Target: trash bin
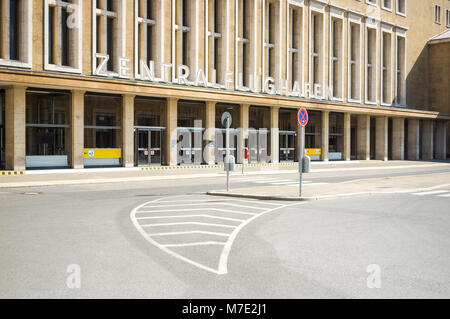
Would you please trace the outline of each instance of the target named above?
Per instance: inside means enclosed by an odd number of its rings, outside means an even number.
[[[228,155],[230,156],[225,156],[224,161],[224,170],[227,171],[227,165],[229,171],[234,171],[235,169],[235,157],[232,155]]]
[[[310,156],[306,155],[303,158],[302,167],[303,173],[308,173],[310,172],[311,160]]]

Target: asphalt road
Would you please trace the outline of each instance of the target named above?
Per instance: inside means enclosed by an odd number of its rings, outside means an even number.
[[[224,187],[225,177],[151,182],[4,189],[0,190],[0,298],[297,298],[402,298],[411,297],[450,298],[450,196],[450,188],[439,189],[432,193],[383,195],[301,203],[250,200],[246,201],[205,196],[204,191]],[[419,169],[380,170],[307,174],[305,180],[309,183],[332,183],[364,178],[434,173],[449,170],[428,167]],[[293,185],[297,177],[290,174],[233,177],[232,183],[235,187],[278,183],[282,187]],[[79,265],[81,288],[68,288],[67,282]],[[369,288],[367,282],[373,278],[375,268],[377,288]]]

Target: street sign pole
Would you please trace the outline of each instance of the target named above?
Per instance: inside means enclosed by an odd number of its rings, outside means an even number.
[[[229,162],[228,164],[230,152],[229,145],[229,135],[230,131],[229,129],[231,125],[230,122],[230,118],[227,118],[226,123],[226,153],[225,162],[227,174],[227,193],[229,190]]]
[[[307,125],[308,121],[308,113],[306,109],[305,108],[301,108],[298,113],[298,120],[300,127],[300,131],[299,136],[300,140],[299,159],[299,197],[301,198],[302,196],[303,170],[304,146],[304,127]]]
[[[299,166],[299,197],[302,197],[302,191],[303,175],[302,177],[303,171],[303,163],[304,147],[303,136],[304,132],[304,128],[302,125],[300,128],[300,147]]]

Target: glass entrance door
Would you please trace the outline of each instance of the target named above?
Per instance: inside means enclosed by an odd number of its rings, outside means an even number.
[[[203,130],[199,129],[179,128],[178,133],[178,160],[179,164],[184,165],[190,164],[199,165],[202,163],[202,156],[203,158],[202,149],[202,138]]]
[[[136,157],[136,165],[138,166],[161,165],[161,158],[162,160],[161,151],[162,135],[160,130],[140,129],[136,129],[135,133],[136,137],[135,143]]]
[[[279,135],[279,155],[280,161],[291,161],[291,162],[295,161],[296,155],[296,132],[292,132],[288,131],[290,132],[280,132]]]
[[[249,162],[252,163],[265,163],[269,161],[268,150],[268,144],[270,131],[261,129],[259,130],[249,130]]]

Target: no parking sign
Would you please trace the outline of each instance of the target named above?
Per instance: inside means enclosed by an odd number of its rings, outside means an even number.
[[[305,108],[301,108],[298,113],[298,121],[301,126],[306,126],[308,122],[308,113],[306,109]]]

